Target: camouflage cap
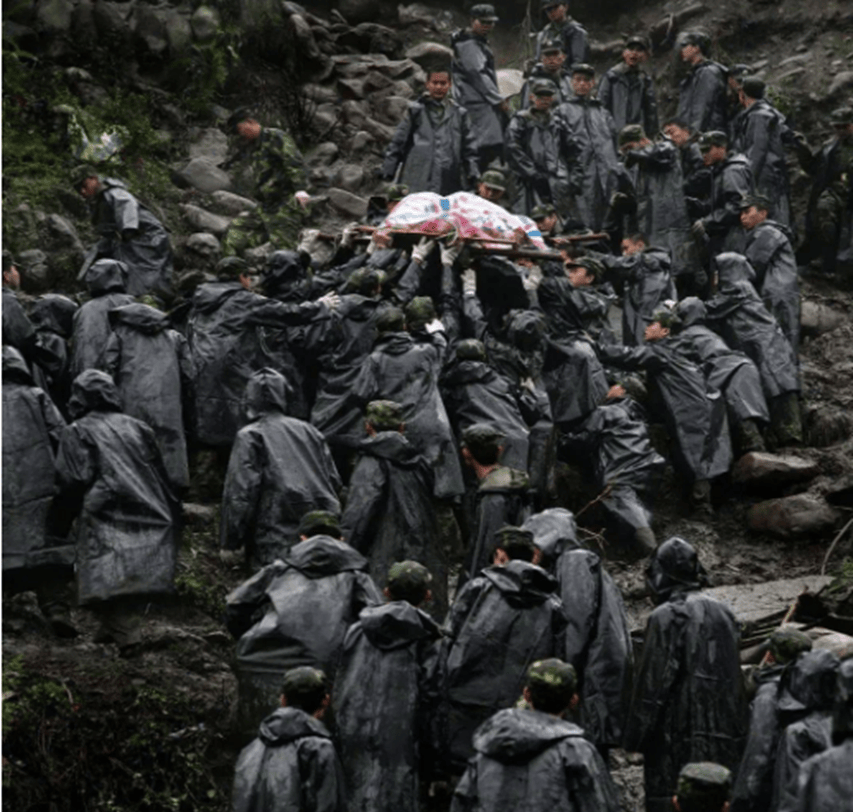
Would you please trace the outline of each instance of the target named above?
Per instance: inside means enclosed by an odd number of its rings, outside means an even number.
[[[713,147],[728,147],[728,137],[725,132],[717,130],[713,130],[701,134],[698,140],[698,145],[701,151],[705,152],[709,150]]]
[[[249,273],[250,267],[247,262],[243,258],[235,256],[230,256],[222,259],[215,265],[214,272],[219,280],[235,280],[240,276]]]
[[[300,521],[297,532],[300,536],[303,535],[309,538],[313,536],[322,534],[334,537],[340,537],[341,532],[339,518],[336,514],[329,511],[319,510],[315,510],[305,513]]]
[[[796,659],[799,654],[812,650],[813,642],[809,635],[802,631],[791,627],[784,627],[774,631],[769,637],[769,650],[776,662],[780,664],[786,664]]]
[[[456,349],[456,356],[461,360],[466,360],[485,361],[486,357],[486,353],[485,346],[482,341],[475,339],[465,339],[458,342]]]
[[[603,277],[604,271],[604,266],[599,260],[593,257],[584,255],[579,257],[566,260],[565,267],[569,268],[574,267],[581,267],[586,268],[588,274],[593,276],[593,278],[597,280]]]
[[[771,207],[769,199],[761,195],[756,194],[754,195],[747,195],[743,196],[740,202],[740,210],[742,211],[750,208],[754,206],[760,210],[769,211]]]
[[[502,190],[506,190],[506,179],[503,173],[495,169],[489,169],[482,174],[480,178],[480,182],[490,187]]]
[[[679,324],[680,320],[676,311],[670,307],[660,306],[654,310],[651,316],[646,317],[649,323],[660,323],[663,328],[671,329]]]
[[[287,670],[283,677],[281,690],[284,695],[293,694],[304,694],[322,690],[328,690],[328,680],[324,671],[308,666],[302,666]]]
[[[741,88],[746,96],[753,99],[763,99],[766,87],[766,82],[755,76],[747,76],[741,83]]]
[[[677,48],[680,49],[689,45],[694,45],[699,47],[703,54],[707,54],[710,44],[710,37],[703,32],[695,31],[686,31],[679,35],[677,42]]]
[[[629,124],[621,129],[618,135],[618,145],[620,148],[627,144],[641,141],[646,138],[646,134],[641,124]]]
[[[719,810],[727,800],[731,789],[732,779],[730,770],[718,764],[711,762],[696,762],[685,765],[679,773],[677,789],[677,797],[680,803],[696,804],[701,803],[703,808]]]
[[[740,83],[743,79],[743,78],[752,74],[753,70],[751,66],[743,63],[737,63],[729,68],[729,77]]]
[[[489,4],[477,4],[472,6],[469,13],[469,18],[487,22],[498,22],[499,18],[496,13],[494,5]]]
[[[551,38],[544,41],[541,46],[541,53],[544,54],[563,52],[564,48],[563,43],[559,38]],[[550,0],[550,5],[555,5],[554,0]]]
[[[853,108],[847,106],[843,106],[833,110],[830,114],[830,125],[837,127],[843,127],[853,123]]]
[[[574,693],[577,686],[577,676],[575,668],[570,664],[556,658],[551,658],[534,662],[529,668],[526,675],[526,685],[530,686],[538,684],[553,687],[563,688]]]
[[[576,63],[571,66],[571,73],[574,77],[575,74],[581,74],[593,78],[596,72],[594,67],[587,63]]]
[[[399,403],[389,400],[376,400],[368,403],[365,412],[365,421],[371,425],[376,431],[396,431],[404,421],[402,407]]]
[[[90,164],[83,164],[75,167],[70,174],[70,180],[73,188],[78,189],[88,177],[99,177],[99,172],[97,168]]]
[[[374,291],[377,286],[381,287],[385,280],[385,272],[379,269],[367,267],[356,270],[352,273],[347,281],[348,287],[364,295],[368,295]]]
[[[491,446],[495,447],[500,445],[503,441],[505,437],[505,433],[492,424],[482,423],[475,423],[463,430],[461,437],[462,445],[474,444]]]
[[[531,93],[538,96],[552,96],[556,95],[558,90],[556,84],[548,78],[539,78],[532,81],[530,88],[531,88]]]
[[[428,296],[416,296],[407,304],[404,311],[406,322],[410,330],[415,330],[420,328],[432,321],[438,316],[432,298]]]
[[[552,215],[556,214],[556,207],[552,204],[546,203],[542,203],[535,206],[532,210],[530,215],[532,220],[537,221],[543,219]]]
[[[386,585],[393,598],[420,604],[432,582],[432,576],[427,567],[417,562],[410,560],[396,562],[389,568]]]
[[[501,548],[506,551],[510,558],[515,558],[520,557],[527,558],[526,553],[532,554],[535,549],[534,536],[532,531],[516,526],[503,526],[494,533],[495,546]]]
[[[639,46],[641,50],[649,52],[651,49],[651,44],[649,39],[646,35],[640,34],[634,34],[626,38],[625,43],[625,48],[631,48],[631,46]]]
[[[410,194],[410,191],[408,186],[404,184],[391,184],[384,190],[384,195],[388,202],[398,202]]]

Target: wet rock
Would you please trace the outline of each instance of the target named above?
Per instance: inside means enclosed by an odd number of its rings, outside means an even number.
[[[395,128],[383,124],[369,117],[364,120],[362,125],[363,129],[370,133],[377,141],[383,144],[390,142],[394,134]]]
[[[370,93],[385,90],[394,86],[396,81],[378,70],[370,70],[364,78],[364,86],[365,92]]]
[[[179,185],[196,189],[205,193],[210,193],[220,190],[229,190],[232,184],[228,173],[221,169],[208,158],[201,157],[191,160],[183,169],[176,173],[174,180]]]
[[[807,53],[799,53],[782,60],[779,64],[779,67],[784,67],[797,64],[804,64],[811,61],[813,57],[812,53],[805,52]]]
[[[302,91],[305,97],[317,103],[334,103],[339,99],[338,93],[334,87],[321,85],[314,83],[310,83],[303,86]]]
[[[732,471],[733,482],[742,485],[762,488],[775,487],[781,488],[790,484],[809,481],[819,474],[819,465],[815,462],[790,455],[780,455],[763,452],[752,452],[742,456],[736,463]]]
[[[400,5],[398,8],[398,18],[399,24],[405,26],[407,25],[420,24],[431,27],[434,19],[438,13],[438,9],[431,8],[419,3],[413,3],[409,5]]]
[[[192,42],[193,32],[189,16],[176,8],[168,8],[164,11],[166,26],[166,36],[168,41],[169,51],[172,54],[178,54]]]
[[[829,532],[834,528],[839,519],[839,513],[822,499],[810,494],[797,494],[789,497],[761,502],[749,509],[747,516],[748,526],[753,530],[767,533],[782,539],[790,539]]]
[[[379,19],[382,12],[382,4],[380,0],[341,0],[338,4],[338,10],[349,23],[356,24],[375,20]]]
[[[351,139],[349,145],[349,150],[352,155],[359,155],[375,143],[375,139],[367,132],[363,130],[359,130]]]
[[[214,506],[188,502],[182,504],[182,513],[184,521],[187,526],[195,527],[208,528],[215,526],[217,519],[217,511]]]
[[[336,177],[336,184],[347,191],[356,192],[363,184],[365,175],[364,168],[357,164],[346,164],[338,170]]]
[[[64,249],[74,249],[82,254],[85,250],[76,229],[70,221],[57,214],[50,214],[45,218],[44,226],[49,243],[48,250],[52,251]]]
[[[853,417],[846,411],[840,410],[831,406],[820,406],[806,410],[803,417],[804,438],[807,446],[817,448],[825,448],[847,439],[853,432]]]
[[[833,482],[826,491],[825,496],[828,503],[834,506],[843,507],[853,507],[853,474],[847,474]]]
[[[314,125],[320,132],[326,132],[336,125],[340,117],[340,108],[335,104],[322,104],[317,107],[312,117]]]
[[[409,99],[397,96],[389,96],[383,100],[376,115],[384,122],[396,127],[406,114],[408,109]]]
[[[108,38],[120,42],[126,40],[128,35],[127,19],[131,10],[130,4],[126,4],[111,2],[96,2],[93,7],[93,16],[99,37]]]
[[[319,144],[313,151],[308,158],[308,162],[313,166],[328,165],[334,162],[338,156],[339,152],[338,145],[330,141]]]
[[[453,55],[452,49],[445,45],[435,42],[422,42],[407,49],[405,53],[406,58],[416,63],[423,69],[437,65],[447,65],[448,69]]]
[[[211,127],[198,130],[197,136],[189,146],[189,159],[206,158],[215,164],[222,163],[228,156],[228,137],[220,129]]]
[[[845,322],[847,316],[825,305],[811,301],[803,300],[801,308],[801,328],[804,335],[818,335],[834,330]]]
[[[93,8],[93,3],[89,0],[81,0],[72,12],[71,31],[72,36],[75,43],[78,47],[83,48],[90,46],[94,46],[97,41],[97,29],[94,17]]]
[[[219,190],[212,193],[210,196],[214,204],[213,208],[216,213],[231,216],[235,216],[247,211],[255,209],[258,204],[254,201],[248,198],[223,190]]]
[[[831,98],[842,91],[849,90],[853,85],[853,71],[841,71],[833,79],[827,91],[827,98]]]
[[[330,203],[336,210],[345,215],[354,219],[360,219],[367,215],[367,200],[343,189],[333,187],[328,190],[327,195]]]
[[[364,78],[343,78],[338,80],[337,85],[338,92],[343,99],[348,100],[363,100],[366,94],[366,83]]]
[[[348,123],[358,128],[367,129],[365,125],[369,112],[367,102],[350,100],[345,102],[340,106],[343,112],[344,120]]]
[[[411,78],[420,72],[421,68],[414,60],[408,58],[400,60],[392,60],[378,63],[374,69],[396,80]]]
[[[23,279],[25,291],[29,293],[40,293],[49,291],[51,280],[51,274],[48,262],[48,255],[40,249],[30,249],[19,252],[16,258],[22,269],[25,269]]]
[[[373,55],[382,54],[392,59],[402,55],[402,41],[400,35],[391,28],[371,22],[364,22],[342,35],[338,41],[340,45],[352,47],[364,53]]]
[[[190,204],[184,204],[180,206],[186,220],[190,226],[198,231],[203,231],[211,233],[217,236],[222,236],[225,232],[230,224],[230,219],[212,213],[200,207]]]
[[[292,28],[294,37],[299,47],[300,56],[312,60],[316,60],[321,59],[323,55],[318,46],[311,28],[305,18],[299,14],[295,14],[289,17],[289,23]]]
[[[191,259],[193,266],[212,271],[221,256],[221,244],[215,235],[205,232],[196,232],[188,237],[185,244],[185,249],[193,255]]]
[[[136,7],[135,18],[135,27],[134,31],[137,38],[152,55],[161,56],[165,54],[168,48],[168,28],[166,16],[162,9],[142,4]]]
[[[806,72],[806,67],[798,67],[782,73],[778,76],[776,81],[781,83],[781,82],[792,79],[796,77],[804,75]]]
[[[215,9],[208,6],[200,6],[195,10],[190,19],[190,23],[193,35],[198,41],[205,42],[212,40],[216,35],[220,26],[220,18],[218,13]]]
[[[46,33],[61,35],[66,34],[71,27],[73,6],[69,0],[46,0],[37,4],[36,16],[39,28]]]

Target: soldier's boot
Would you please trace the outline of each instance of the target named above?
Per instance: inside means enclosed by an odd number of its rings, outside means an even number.
[[[798,392],[789,392],[771,399],[769,403],[771,428],[774,434],[779,447],[797,447],[803,445],[803,437],[802,420]]]
[[[755,419],[743,419],[745,420],[732,421],[731,425],[733,429],[733,441],[739,457],[751,452],[761,452],[766,451],[766,446],[757,422]]]

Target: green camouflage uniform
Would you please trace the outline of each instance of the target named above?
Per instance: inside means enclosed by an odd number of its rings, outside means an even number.
[[[376,400],[368,403],[365,413],[365,419],[377,432],[384,431],[396,431],[403,422],[403,415],[402,406],[394,401],[386,400]]]
[[[243,176],[251,187],[251,194],[259,203],[257,209],[234,218],[223,240],[223,256],[241,255],[248,249],[260,246],[269,240],[277,250],[295,248],[302,223],[302,208],[293,198],[295,192],[305,187],[308,178],[302,156],[290,135],[279,129],[265,127],[258,138],[244,147],[227,165],[240,163]]]

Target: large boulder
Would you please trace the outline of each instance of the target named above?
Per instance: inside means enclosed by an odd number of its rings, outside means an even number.
[[[409,48],[405,53],[406,58],[416,63],[423,69],[438,67],[446,67],[448,70],[453,56],[453,52],[451,48],[442,44],[428,41],[419,43]]]
[[[184,168],[175,173],[174,180],[180,186],[193,188],[204,193],[211,193],[217,191],[230,189],[232,184],[230,176],[216,165],[208,158],[193,158]]]
[[[198,130],[196,136],[189,146],[189,159],[205,158],[216,164],[222,163],[228,157],[228,137],[220,129],[211,127]]]
[[[135,34],[137,39],[152,56],[161,57],[167,53],[169,45],[167,16],[164,9],[140,3],[135,10]]]
[[[210,197],[213,203],[213,208],[216,213],[231,216],[236,216],[240,214],[257,208],[258,204],[254,201],[250,199],[225,190],[219,190],[211,193]]]
[[[763,452],[752,452],[742,456],[733,467],[732,478],[735,484],[762,489],[773,488],[782,489],[790,484],[806,482],[816,477],[821,470],[818,463],[790,455],[780,455]]]
[[[128,21],[132,8],[131,4],[126,3],[108,2],[100,0],[93,7],[93,15],[100,43],[112,47],[120,47],[121,43],[129,41],[130,35]]]
[[[328,190],[327,195],[330,204],[339,212],[353,219],[360,219],[366,216],[368,204],[367,200],[345,190],[334,187]]]
[[[748,511],[747,518],[748,526],[753,530],[767,533],[782,539],[792,539],[801,537],[818,535],[831,532],[840,519],[840,513],[820,498],[810,494],[797,494],[792,496],[762,502],[755,505]]]
[[[338,4],[338,10],[346,19],[350,24],[355,24],[377,20],[381,18],[383,10],[383,4],[382,0],[341,0]]]
[[[217,9],[204,5],[198,7],[193,13],[190,19],[190,23],[193,37],[197,40],[203,42],[207,42],[214,39],[220,27],[221,22]]]
[[[45,33],[56,36],[63,36],[68,34],[72,26],[73,4],[68,0],[43,0],[37,4],[36,15],[38,28]]]
[[[180,207],[188,224],[197,231],[207,232],[215,235],[218,237],[224,235],[228,228],[231,222],[230,218],[219,216],[192,204],[182,204]]]

